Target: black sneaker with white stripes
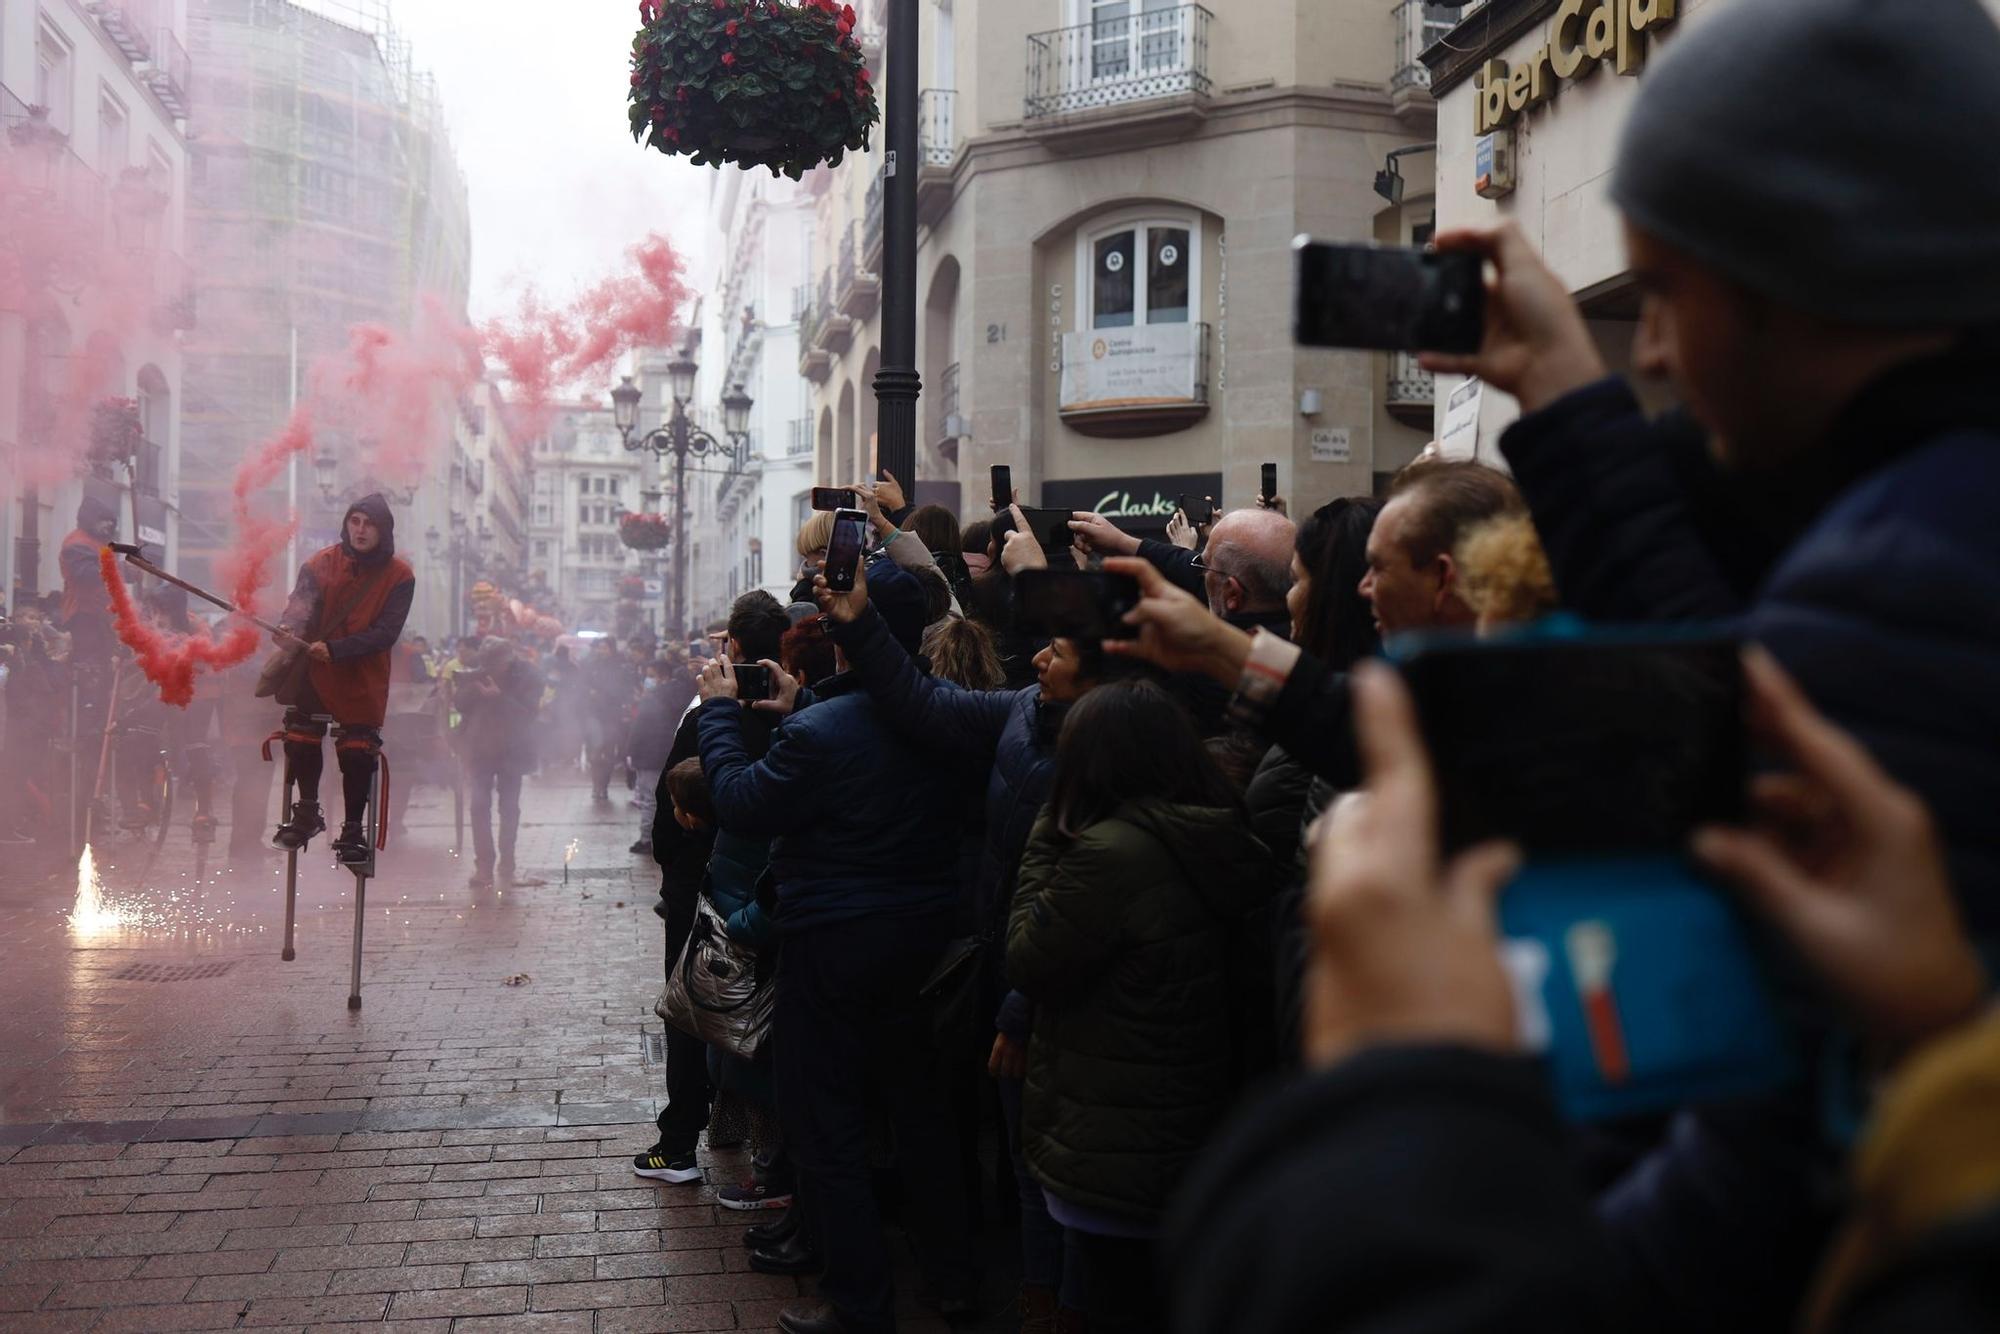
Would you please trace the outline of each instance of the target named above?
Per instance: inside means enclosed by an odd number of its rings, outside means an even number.
[[[671,1156],[662,1151],[663,1146],[657,1145],[635,1156],[633,1170],[637,1176],[678,1184],[702,1181],[703,1174],[692,1152]]]

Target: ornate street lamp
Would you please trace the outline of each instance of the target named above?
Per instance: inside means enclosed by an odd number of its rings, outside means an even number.
[[[611,392],[614,418],[626,451],[650,450],[663,459],[671,454],[674,461],[674,511],[672,535],[674,546],[674,594],[670,630],[675,636],[685,632],[687,592],[686,529],[686,475],[689,458],[720,457],[726,461],[726,472],[740,471],[747,448],[749,417],[754,402],[738,383],[721,399],[726,445],[692,422],[685,410],[694,393],[699,367],[689,355],[682,351],[666,366],[673,411],[663,425],[638,437],[638,408],[643,394],[628,375]]]

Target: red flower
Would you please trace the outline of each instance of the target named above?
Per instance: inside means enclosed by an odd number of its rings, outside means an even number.
[[[687,87],[683,85],[676,88],[676,100],[682,102],[686,102],[690,96]]]
[[[635,69],[631,75],[631,86],[638,87],[642,81],[642,74],[640,70]]]
[[[725,24],[724,32],[727,36],[734,37],[737,35],[739,28],[739,21],[732,19]]]
[[[659,16],[661,0],[641,0],[639,7],[639,12],[642,25],[649,25]]]
[[[841,18],[850,28],[856,21],[856,14],[851,5],[843,5],[841,9]],[[829,0],[829,9],[831,6],[831,0]]]
[[[865,65],[858,70],[857,75],[858,83],[865,88],[871,83],[871,76],[869,71]]]
[[[732,52],[726,52],[721,58],[721,63],[726,67],[732,67],[736,62],[736,55]]]
[[[679,143],[681,135],[677,128],[671,126],[661,127],[660,136],[664,142]]]
[[[836,31],[839,36],[844,37],[852,31],[855,22],[850,18],[843,17],[836,21]]]

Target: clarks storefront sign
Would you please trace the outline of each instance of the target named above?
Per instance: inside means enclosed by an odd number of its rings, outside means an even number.
[[[1588,76],[1599,63],[1609,61],[1620,74],[1635,74],[1643,64],[1649,34],[1672,23],[1677,16],[1677,0],[1562,0],[1554,15],[1549,41],[1522,63],[1511,67],[1501,59],[1488,59],[1474,77],[1476,134],[1486,134],[1507,126],[1522,113],[1551,99],[1563,82]]]

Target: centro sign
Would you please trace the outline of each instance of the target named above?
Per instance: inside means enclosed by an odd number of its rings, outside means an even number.
[[[1475,134],[1485,134],[1509,125],[1519,114],[1552,98],[1563,82],[1588,76],[1601,61],[1610,60],[1619,74],[1635,74],[1644,62],[1648,32],[1669,25],[1677,16],[1677,0],[1562,0],[1555,13],[1548,42],[1521,64],[1513,67],[1498,58],[1488,60],[1474,76]]]

